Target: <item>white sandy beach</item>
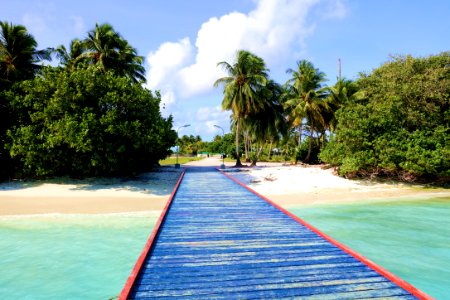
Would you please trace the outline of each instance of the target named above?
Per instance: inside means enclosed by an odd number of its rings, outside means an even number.
[[[0,215],[24,215],[47,214],[99,214],[159,211],[163,209],[180,175],[180,171],[172,168],[162,168],[163,172],[150,172],[136,178],[124,180],[116,178],[108,179],[99,179],[54,183],[34,181],[24,182],[20,181],[0,184]]]
[[[450,198],[450,190],[441,188],[425,188],[419,185],[411,185],[399,183],[378,183],[367,180],[351,180],[343,178],[334,174],[332,169],[324,169],[320,166],[284,165],[281,163],[263,163],[257,163],[258,167],[244,169],[244,172],[249,172],[255,179],[249,187],[280,205],[284,207],[304,205],[314,205],[340,203],[386,199],[405,200],[411,199],[437,197]],[[210,158],[203,160],[189,163],[191,165],[209,165],[218,158]],[[226,167],[231,167],[235,163],[226,163]],[[220,165],[220,161],[217,161],[215,165]]]
[[[63,183],[20,182],[4,183],[0,184],[0,215],[61,214],[95,214],[158,211],[162,210],[180,174],[171,167],[164,172],[159,173],[153,172],[132,180],[108,179]],[[319,167],[285,166],[279,163],[258,163],[259,167],[245,169],[256,178],[250,187],[282,206],[311,205],[329,203],[339,203],[353,201],[386,198],[405,199],[425,197],[445,197],[450,198],[450,191],[445,189],[426,189],[400,184],[390,184],[372,183],[368,181],[355,181],[344,179],[333,174],[331,169],[324,170]],[[219,166],[221,162],[218,158],[211,157],[203,160],[189,163],[188,165],[206,166],[210,165]],[[226,163],[228,168],[233,163]]]

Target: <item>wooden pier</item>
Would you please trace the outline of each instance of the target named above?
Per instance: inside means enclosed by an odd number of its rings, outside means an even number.
[[[235,180],[213,168],[190,167],[180,179],[118,299],[188,298],[193,299],[276,299],[290,298],[311,299],[433,299],[424,293],[316,229]]]

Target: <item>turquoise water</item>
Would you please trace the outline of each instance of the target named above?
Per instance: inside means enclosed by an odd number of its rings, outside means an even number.
[[[329,205],[289,208],[290,211],[340,242],[348,246],[398,276],[437,299],[450,299],[450,198],[435,198],[410,201],[374,202],[357,204]]]
[[[67,215],[20,217],[0,217],[0,299],[108,299],[118,296],[144,246],[158,215],[131,215]]]
[[[111,299],[119,294],[156,221],[157,215],[131,214],[127,215],[70,215],[11,217],[0,217],[0,299]],[[358,204],[330,205],[290,208],[289,210],[338,240],[424,291],[438,299],[450,299],[450,198],[408,201],[376,202]]]

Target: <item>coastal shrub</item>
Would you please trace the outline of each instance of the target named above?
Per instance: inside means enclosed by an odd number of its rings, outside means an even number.
[[[309,150],[309,141],[310,137],[306,137],[302,142],[300,146],[295,148],[295,164],[299,161],[305,161],[306,158]],[[309,163],[315,164],[320,162],[319,158],[320,148],[318,144],[317,145],[317,140],[313,140]]]
[[[13,164],[12,160],[9,154],[9,152],[5,146],[6,140],[7,135],[6,134],[8,129],[11,125],[11,118],[12,116],[9,104],[7,100],[7,96],[8,90],[0,90],[0,167],[0,180],[8,177],[11,172],[11,167],[12,169]]]
[[[17,176],[50,176],[59,175],[84,176],[127,175],[147,170],[167,156],[176,139],[176,134],[172,129],[172,118],[163,118],[159,111],[160,95],[152,92],[124,77],[119,77],[110,72],[104,72],[93,66],[69,72],[58,68],[47,67],[41,75],[19,84],[19,89],[9,101],[18,120],[16,125],[8,130],[8,148],[12,157],[20,162]]]
[[[428,178],[448,181],[450,172],[450,51],[439,55],[424,58],[396,57],[368,75],[362,74],[357,82],[364,96],[363,98],[349,102],[336,112],[338,123],[336,130],[327,146],[322,150],[320,157],[323,161],[339,167],[340,175],[352,176],[363,174],[393,176],[408,180],[414,180],[420,178]]]

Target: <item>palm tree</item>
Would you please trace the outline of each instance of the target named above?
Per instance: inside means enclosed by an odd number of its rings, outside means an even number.
[[[325,92],[322,88],[321,83],[325,81],[325,74],[314,67],[312,63],[306,60],[297,61],[297,70],[289,69],[286,72],[292,76],[286,83],[286,89],[287,93],[286,100],[284,104],[286,108],[291,114],[292,122],[294,126],[299,126],[299,143],[301,139],[303,119],[305,118],[310,128],[309,150],[305,161],[309,161],[312,147],[313,136],[314,130],[321,126],[324,127],[325,125],[324,113],[328,108],[327,104],[324,100],[325,96]]]
[[[345,79],[338,79],[334,86],[327,88],[328,96],[326,100],[330,108],[330,111],[326,117],[326,122],[330,130],[330,131],[334,131],[337,125],[337,121],[334,114],[340,107],[352,101],[357,100],[362,98],[362,93],[355,82],[344,78]]]
[[[263,104],[263,108],[255,113],[253,113],[244,118],[244,126],[249,134],[251,139],[255,142],[260,144],[259,148],[252,159],[252,166],[254,166],[259,159],[262,150],[267,142],[273,143],[274,141],[278,141],[282,135],[286,133],[288,128],[282,105],[280,103],[280,99],[282,92],[281,86],[272,80],[269,80],[265,88],[260,91],[260,96]]]
[[[235,62],[231,64],[225,61],[217,63],[228,73],[228,76],[220,78],[214,82],[216,88],[219,84],[223,84],[223,92],[224,96],[221,107],[225,110],[231,110],[236,127],[236,154],[237,156],[236,167],[242,166],[239,153],[239,142],[240,130],[244,118],[250,114],[255,113],[264,108],[260,95],[260,90],[266,85],[268,76],[266,67],[263,59],[245,50],[239,50],[236,55]]]
[[[43,66],[38,64],[41,60],[50,60],[51,49],[37,50],[37,43],[33,36],[29,34],[24,26],[20,25],[14,25],[10,23],[0,21],[1,32],[0,33],[0,84],[2,83],[10,84],[16,81],[18,81],[32,78]]]
[[[69,52],[65,47],[66,46],[61,45],[56,48],[54,52],[55,52],[58,59],[60,60],[61,64],[70,70],[72,70],[75,66],[77,62],[77,58],[81,55],[82,55],[85,50],[84,51],[84,46],[82,41],[78,39],[73,39],[75,40],[72,40],[69,48]]]
[[[142,66],[144,58],[137,55],[137,50],[130,45],[126,40],[122,38],[120,34],[114,30],[110,24],[105,23],[101,25],[96,24],[95,28],[88,32],[88,37],[82,42],[85,49],[84,53],[78,56],[77,61],[86,61],[89,63],[97,65],[102,71],[113,70],[117,75],[126,76],[130,78],[135,82],[145,82],[145,68]]]

